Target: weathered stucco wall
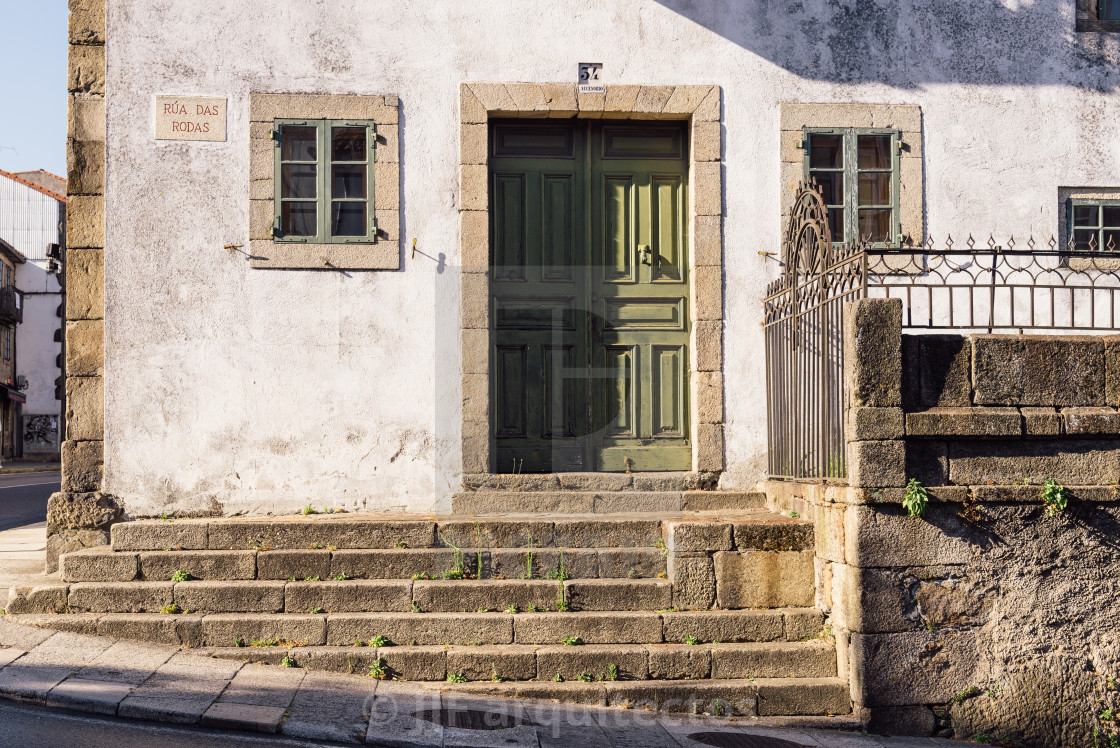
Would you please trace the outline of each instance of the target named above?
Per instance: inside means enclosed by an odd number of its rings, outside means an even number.
[[[778,250],[781,226],[781,102],[907,103],[921,106],[926,228],[935,234],[1056,232],[1059,186],[1115,186],[1120,172],[1117,42],[1108,36],[1074,33],[1074,1],[1012,2],[809,2],[793,8],[760,0],[736,4],[632,0],[616,2],[330,2],[219,0],[202,8],[185,0],[108,0],[105,289],[105,487],[133,515],[180,511],[250,512],[288,510],[307,504],[417,510],[445,508],[460,479],[459,224],[459,84],[465,81],[571,82],[578,61],[602,61],[607,84],[718,84],[723,91],[726,487],[750,486],[762,476],[766,451],[760,296],[779,267],[758,250]],[[400,96],[401,272],[252,270],[245,255],[221,248],[248,238],[249,92],[371,93]],[[154,141],[153,98],[157,93],[229,97],[228,140],[222,144]]]
[[[1115,488],[1120,461],[1120,417],[1115,410],[1120,353],[1112,339],[1044,336],[901,336],[901,302],[876,299],[849,304],[846,359],[850,404],[849,485],[828,487],[772,482],[767,487],[776,507],[816,517],[818,603],[828,612],[855,701],[868,728],[875,732],[928,735],[949,725],[958,739],[985,735],[1016,746],[1092,746],[1092,729],[1120,736],[1118,723],[1098,717],[1106,707],[1118,707],[1120,671],[1120,496]],[[929,487],[930,505],[923,517],[908,517],[901,504],[905,482],[916,477]],[[1047,512],[1040,484],[1050,478],[1066,485],[1067,509]]]

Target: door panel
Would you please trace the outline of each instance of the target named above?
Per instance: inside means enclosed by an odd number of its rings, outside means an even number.
[[[493,333],[491,398],[497,472],[551,472],[569,470],[689,470],[691,466],[688,414],[688,327],[687,157],[684,126],[577,122],[540,125],[522,122],[495,122],[490,139],[491,286]]]

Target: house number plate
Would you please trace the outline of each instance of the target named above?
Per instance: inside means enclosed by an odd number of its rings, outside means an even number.
[[[580,93],[605,93],[605,86],[602,75],[602,63],[579,63],[578,68],[578,81]]]

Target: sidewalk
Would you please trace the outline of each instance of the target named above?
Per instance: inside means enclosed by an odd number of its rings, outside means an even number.
[[[765,745],[761,743],[735,742],[737,736],[767,736],[789,742],[772,742],[772,748],[805,746],[835,748],[901,748],[905,746],[964,746],[970,744],[940,739],[887,738],[823,729],[829,722],[851,727],[852,718],[748,718],[720,719],[524,700],[494,700],[407,683],[210,658],[174,647],[54,631],[14,624],[0,619],[0,697],[71,710],[135,719],[281,734],[308,739],[383,746],[511,746],[557,748],[579,745],[583,748],[680,748],[684,746]]]
[[[36,524],[0,531],[0,610],[4,607],[8,599],[9,588],[15,586],[35,586],[59,582],[57,576],[44,574],[47,530],[45,521]]]
[[[11,474],[45,472],[57,472],[61,470],[61,464],[57,462],[40,462],[20,460],[10,460],[0,464],[0,474]]]

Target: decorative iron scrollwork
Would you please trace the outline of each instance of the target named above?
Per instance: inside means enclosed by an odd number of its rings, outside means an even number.
[[[795,277],[820,274],[833,264],[833,246],[826,204],[815,180],[810,180],[808,184],[799,182],[782,248],[782,256],[785,274]]]

